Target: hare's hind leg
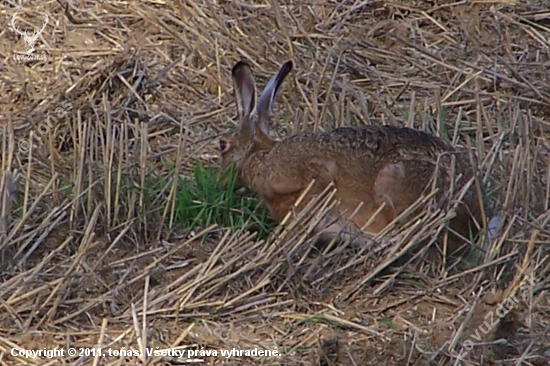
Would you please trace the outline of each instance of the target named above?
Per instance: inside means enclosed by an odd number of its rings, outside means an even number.
[[[436,175],[436,165],[431,162],[419,159],[413,160],[404,160],[398,163],[389,164],[380,170],[374,185],[375,199],[377,205],[386,205],[382,213],[391,221],[412,205],[421,195],[430,193],[435,179],[435,185],[439,190],[436,197],[439,203],[445,203],[440,201],[447,196],[450,185],[450,176],[449,168],[440,165]],[[461,253],[465,242],[455,235],[450,235],[447,244],[447,255],[454,253],[456,255]],[[463,207],[467,202],[457,208],[457,217],[451,221],[451,226],[455,226],[456,220],[460,223],[465,220],[467,210]],[[455,186],[455,191],[461,188]]]
[[[375,181],[374,186],[375,201],[378,206],[385,204],[383,212],[388,220],[390,222],[409,207],[424,193],[429,193],[431,184],[435,169],[435,165],[430,162],[422,160],[405,160],[398,163],[394,163],[388,164],[380,170]]]
[[[396,163],[392,163],[387,165],[380,170],[375,181],[374,188],[374,200],[378,206],[385,206],[381,211],[381,215],[386,221],[387,225],[417,201],[422,194],[430,192],[430,184],[434,175],[435,167],[432,163],[421,160],[406,160]],[[428,259],[434,258],[438,251],[430,250],[427,254]],[[420,208],[411,213],[409,217],[415,217],[422,208]],[[417,253],[414,249],[410,254]],[[423,248],[422,244],[416,248]]]

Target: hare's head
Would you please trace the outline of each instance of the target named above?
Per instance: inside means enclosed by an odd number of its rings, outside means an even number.
[[[272,148],[277,141],[269,136],[268,130],[272,111],[272,106],[278,89],[292,68],[292,62],[288,61],[282,65],[278,73],[271,78],[265,87],[256,106],[256,91],[255,82],[249,65],[245,61],[240,61],[232,68],[232,76],[239,117],[239,123],[235,130],[229,136],[221,138],[219,142],[219,149],[221,156],[221,167],[224,173],[231,164],[235,164],[239,178],[244,168],[244,163],[248,156],[255,152]],[[221,184],[225,183],[222,177]]]

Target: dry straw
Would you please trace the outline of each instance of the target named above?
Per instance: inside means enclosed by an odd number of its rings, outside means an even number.
[[[0,7],[3,23],[0,51],[1,122],[0,227],[0,364],[171,364],[175,356],[144,356],[149,347],[208,350],[269,348],[280,350],[281,358],[240,357],[228,360],[233,365],[414,365],[485,364],[491,360],[540,365],[548,360],[549,302],[548,296],[550,221],[550,16],[544,1],[385,1],[235,2],[213,1],[30,1],[21,9],[16,1],[4,1]],[[468,268],[425,265],[422,250],[413,258],[400,256],[420,241],[431,241],[453,215],[452,210],[431,206],[421,215],[372,239],[372,246],[361,250],[330,243],[320,252],[313,246],[312,229],[330,203],[322,196],[303,213],[293,213],[263,242],[244,228],[234,231],[218,226],[198,228],[191,234],[175,230],[173,202],[177,175],[187,176],[196,160],[216,167],[215,137],[228,131],[235,117],[230,78],[230,67],[241,58],[249,61],[262,83],[288,58],[297,66],[278,98],[275,131],[280,134],[373,123],[407,125],[436,133],[469,151],[481,172],[472,183],[488,202],[487,218],[498,211],[503,223],[484,256]],[[451,343],[459,348],[500,302],[517,287],[527,272],[536,278],[524,301],[460,361],[449,349]],[[143,351],[140,357],[69,357],[25,359],[9,355],[13,347],[28,349],[95,347]],[[36,42],[34,52],[47,58],[22,62],[13,56],[26,52],[24,40],[7,25],[18,8],[22,29],[33,29],[47,12],[50,20]],[[143,189],[152,170],[172,182],[150,194]],[[47,125],[44,121],[62,105],[67,113]],[[33,131],[35,135],[26,151],[20,145]],[[220,364],[223,359],[210,357],[207,364]],[[171,174],[169,166],[177,163],[178,170]]]

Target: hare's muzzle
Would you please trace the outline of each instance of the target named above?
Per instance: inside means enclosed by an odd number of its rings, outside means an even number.
[[[237,173],[237,169],[235,169],[235,164],[233,163],[225,167],[222,163],[222,168],[219,172],[217,182],[218,180],[218,187],[224,189],[235,190],[239,189],[242,185],[239,178]]]
[[[247,196],[251,194],[252,190],[241,182],[233,164],[228,167],[220,172],[218,176],[218,188],[224,190],[229,190],[234,192],[240,196]]]

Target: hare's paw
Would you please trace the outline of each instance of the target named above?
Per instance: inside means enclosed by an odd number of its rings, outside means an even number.
[[[336,218],[332,215],[328,215],[318,223],[314,231],[321,233],[320,238],[320,242],[325,244],[336,238],[339,242],[350,242],[353,247],[360,248],[368,244],[369,242],[362,231],[350,220],[342,216]]]

